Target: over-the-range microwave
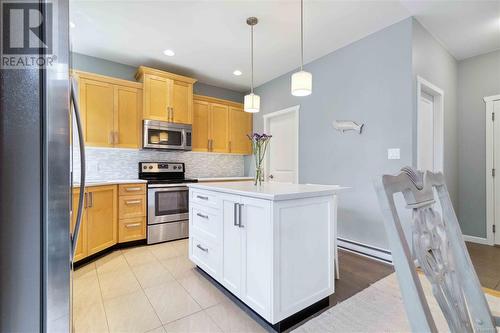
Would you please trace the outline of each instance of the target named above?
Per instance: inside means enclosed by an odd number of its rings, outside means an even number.
[[[188,124],[182,124],[151,120],[144,120],[143,127],[143,148],[171,150],[183,150],[188,151],[192,150],[192,125]]]

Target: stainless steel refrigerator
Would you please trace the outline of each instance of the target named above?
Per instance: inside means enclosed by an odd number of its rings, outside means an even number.
[[[70,105],[70,92],[69,67],[70,63],[69,40],[69,4],[67,0],[40,1],[35,1],[41,17],[47,14],[51,24],[27,28],[37,37],[50,39],[51,49],[41,48],[35,56],[46,57],[51,52],[53,63],[46,67],[4,68],[0,70],[0,294],[0,332],[71,332],[71,270],[72,245],[76,240],[74,230],[70,230],[71,202],[71,126],[74,114]],[[1,0],[3,33],[2,58],[6,51],[5,23],[8,7],[4,6],[7,1]],[[11,22],[11,27],[22,26],[17,22]],[[19,7],[20,13],[28,7]],[[76,215],[77,207],[73,207]]]

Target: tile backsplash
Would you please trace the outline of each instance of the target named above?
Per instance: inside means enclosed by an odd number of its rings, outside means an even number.
[[[112,148],[98,148],[86,147],[86,177],[88,181],[99,180],[128,179],[137,179],[138,175],[138,163],[142,161],[157,161],[184,162],[186,169],[186,177],[192,178],[213,177],[238,177],[244,175],[244,156],[238,155],[208,153],[190,152],[165,152],[154,150],[124,149]],[[73,178],[76,182],[80,180],[79,153],[75,146],[73,156]]]

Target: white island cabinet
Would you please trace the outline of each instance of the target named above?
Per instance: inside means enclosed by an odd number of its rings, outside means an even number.
[[[264,183],[260,186],[254,186],[252,182],[221,183],[189,184],[190,199],[189,236],[189,258],[200,268],[268,322],[274,325],[296,313],[326,298],[334,292],[334,266],[336,230],[337,194],[343,187],[328,185],[309,185],[274,183]]]

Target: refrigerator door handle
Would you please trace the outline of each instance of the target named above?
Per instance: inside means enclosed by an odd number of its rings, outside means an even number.
[[[73,261],[75,253],[80,229],[82,220],[83,209],[85,190],[85,147],[83,138],[83,134],[79,110],[78,103],[76,96],[76,88],[75,79],[71,77],[71,83],[70,87],[71,95],[70,95],[75,115],[75,119],[78,131],[78,135],[80,151],[80,189],[79,196],[77,213],[75,226],[72,234],[71,241],[71,261]]]

